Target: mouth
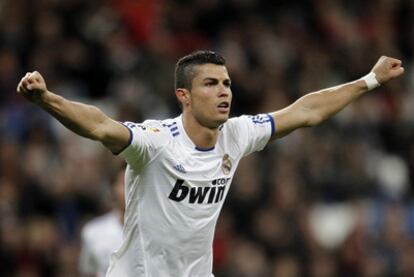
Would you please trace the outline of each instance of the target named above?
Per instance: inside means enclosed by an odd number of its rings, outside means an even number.
[[[226,101],[222,101],[224,102],[220,102],[218,106],[217,104],[217,107],[220,113],[228,113],[230,109],[230,103]]]

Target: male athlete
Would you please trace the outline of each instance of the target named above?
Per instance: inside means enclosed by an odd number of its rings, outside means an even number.
[[[119,248],[122,243],[123,218],[125,205],[124,192],[124,180],[125,170],[123,166],[117,173],[111,184],[111,189],[113,193],[114,203],[114,207],[110,212],[93,219],[85,224],[81,232],[81,250],[79,258],[79,272],[84,277],[89,276],[100,277],[104,277],[109,266],[110,257],[113,252]]]
[[[128,164],[126,172],[126,205],[123,244],[112,256],[107,276],[198,277],[212,276],[212,244],[215,225],[238,164],[241,158],[253,152],[263,149],[267,143],[283,136],[298,128],[316,125],[333,115],[366,92],[404,73],[400,60],[382,56],[368,75],[355,81],[305,95],[289,106],[281,110],[267,114],[229,118],[232,97],[231,82],[223,57],[211,51],[199,51],[182,58],[176,63],[175,80],[175,92],[182,109],[182,114],[178,117],[161,121],[149,120],[139,124],[128,122],[122,124],[108,117],[96,107],[70,101],[49,91],[43,78],[38,72],[27,73],[18,84],[17,91],[52,115],[69,129],[82,136],[99,141],[111,151],[125,158]]]

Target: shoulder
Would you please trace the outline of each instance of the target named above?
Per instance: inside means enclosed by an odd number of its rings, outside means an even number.
[[[255,151],[260,151],[268,142],[270,138],[273,134],[275,129],[273,119],[269,114],[258,114],[254,115],[244,115],[237,117],[230,118],[225,124],[223,128],[224,133],[228,132],[230,134],[227,135],[234,143],[238,145],[241,152],[246,155]]]
[[[227,122],[223,124],[221,128],[226,131],[230,131],[232,133],[237,133],[244,127],[245,127],[248,122],[251,121],[251,116],[247,115],[243,115],[239,116],[230,118]]]
[[[240,144],[244,137],[243,132],[244,130],[243,125],[245,125],[244,121],[246,120],[246,116],[240,116],[236,117],[233,117],[228,119],[224,124],[219,127],[219,131],[222,133],[222,137],[226,146],[237,149],[238,153],[241,149]]]
[[[240,128],[244,125],[247,117],[246,115],[241,115],[243,116],[232,117],[227,120],[224,124],[219,127],[219,130],[225,133],[234,134],[236,134]]]
[[[243,115],[236,117],[230,118],[227,122],[227,124],[231,130],[237,131],[241,131],[244,129],[246,130],[259,128],[263,126],[270,126],[271,128],[272,133],[273,133],[275,128],[274,125],[274,121],[271,115],[269,114],[258,114],[254,115]]]
[[[145,134],[163,137],[167,138],[170,137],[174,137],[178,133],[178,129],[177,122],[179,118],[171,118],[173,119],[156,120],[150,119],[140,123],[129,122],[129,121],[122,123],[134,132],[141,132]]]
[[[158,133],[163,131],[164,129],[164,125],[163,127],[162,121],[156,120],[147,120],[141,123],[138,123],[127,121],[123,123],[126,126],[130,129],[134,131],[135,130],[139,131],[143,131],[153,133]]]
[[[237,124],[238,123],[248,123],[259,124],[268,123],[272,121],[272,117],[268,114],[264,113],[263,114],[249,115],[242,115],[237,117],[233,117],[228,120],[229,123]]]
[[[157,148],[161,146],[166,144],[172,137],[171,132],[167,126],[164,121],[158,120],[147,120],[141,123],[129,122],[128,121],[123,123],[131,132],[130,144],[136,145],[141,147],[146,145]]]

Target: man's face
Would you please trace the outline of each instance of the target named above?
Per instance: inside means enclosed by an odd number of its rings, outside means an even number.
[[[203,64],[194,67],[195,72],[195,76],[192,80],[192,87],[190,93],[190,100],[189,107],[192,114],[200,124],[209,128],[216,128],[225,122],[226,122],[229,116],[232,98],[232,94],[230,86],[231,82],[226,67],[221,65],[211,64]]]

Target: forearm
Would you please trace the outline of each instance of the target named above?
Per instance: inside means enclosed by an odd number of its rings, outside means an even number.
[[[313,126],[318,124],[337,113],[363,94],[368,91],[365,81],[360,79],[352,82],[310,93],[300,98],[292,104],[284,109],[272,113],[276,126],[276,132],[271,139],[272,140],[282,137],[299,128]]]
[[[360,79],[355,81],[337,86],[310,93],[297,100],[294,104],[298,106],[298,109],[301,109],[303,113],[306,113],[306,122],[304,122],[305,126],[314,126],[336,114],[352,102],[368,91],[366,83]]]
[[[105,121],[109,119],[101,110],[96,107],[68,100],[47,90],[42,96],[42,100],[36,101],[36,103],[60,122],[66,127],[77,134],[93,140],[102,140],[102,135],[99,128]]]

